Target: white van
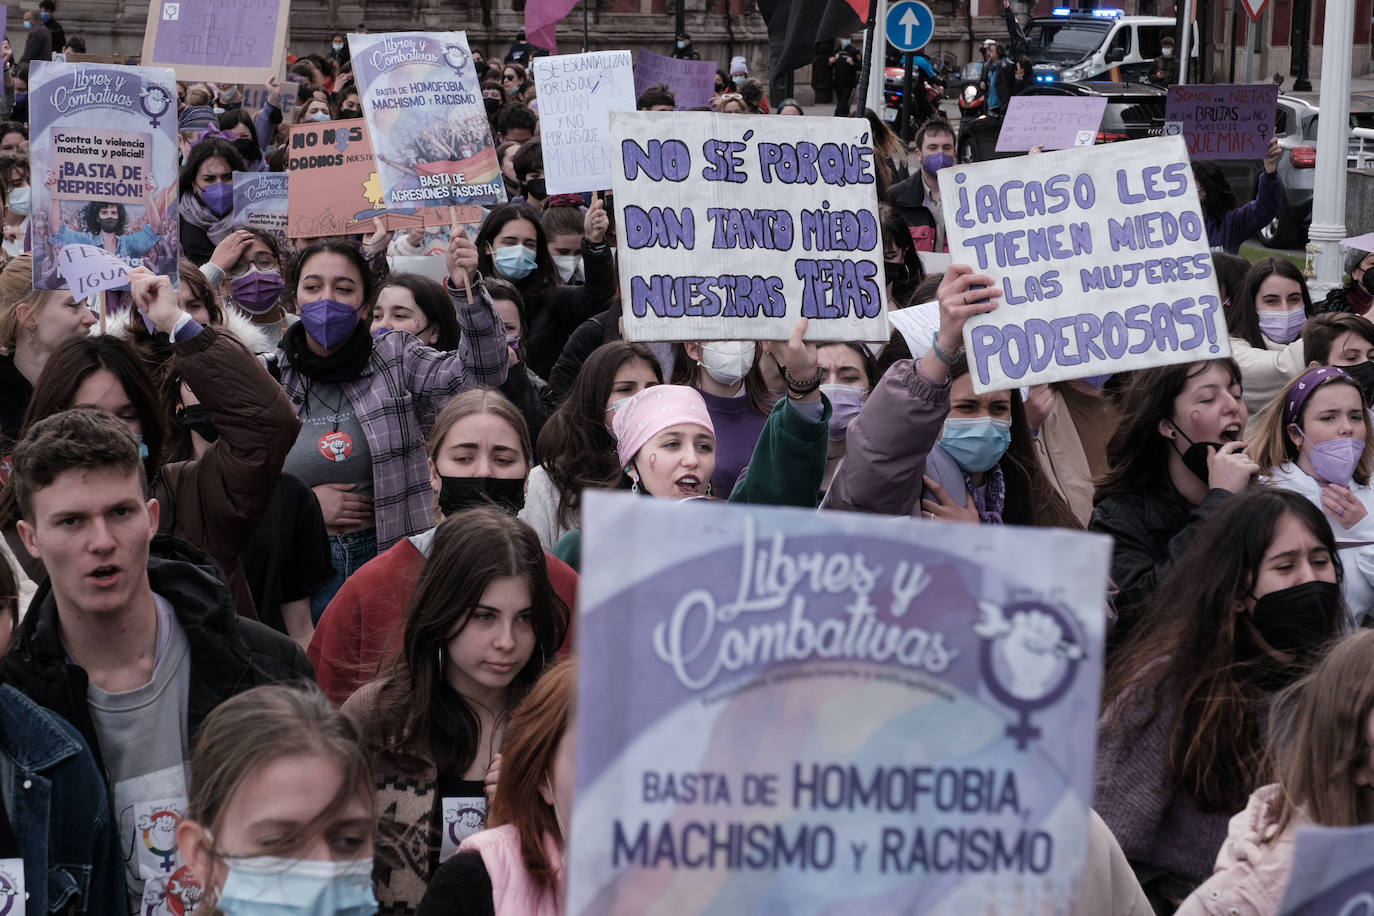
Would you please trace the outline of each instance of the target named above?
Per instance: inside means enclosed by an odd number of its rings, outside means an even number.
[[[1034,18],[1026,29],[1029,42],[1029,53],[1037,82],[1059,82],[1106,78],[1113,67],[1119,68],[1119,80],[1126,82],[1146,82],[1152,62],[1160,53],[1162,38],[1174,35],[1176,24],[1174,18],[1155,16],[1127,16],[1119,9],[1071,10],[1067,8],[1055,8],[1051,16]],[[1196,26],[1194,26],[1190,56],[1196,58]]]

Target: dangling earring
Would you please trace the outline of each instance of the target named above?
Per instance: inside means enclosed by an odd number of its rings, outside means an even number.
[[[712,485],[710,481],[708,481],[705,495],[709,498],[713,495]]]
[[[445,658],[444,646],[437,647],[438,659],[438,670],[441,675],[443,674]]]
[[[631,492],[636,495],[640,493],[639,483],[638,479],[632,479],[632,485]]]

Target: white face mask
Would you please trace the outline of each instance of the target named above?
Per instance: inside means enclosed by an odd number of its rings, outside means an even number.
[[[8,209],[12,212],[22,216],[28,216],[30,212],[30,186],[11,189],[8,195]]]
[[[702,344],[702,352],[698,365],[702,367],[711,378],[721,385],[733,386],[741,382],[752,368],[755,355],[755,343],[751,341],[716,341]]]
[[[580,254],[574,255],[553,255],[552,258],[564,283],[571,283],[575,277],[580,276],[580,270],[582,263],[582,258]]]

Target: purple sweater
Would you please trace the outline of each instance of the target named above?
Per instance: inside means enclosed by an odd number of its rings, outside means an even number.
[[[767,419],[767,415],[760,415],[751,410],[748,395],[727,398],[712,395],[703,391],[702,396],[706,404],[715,432],[717,445],[715,469],[711,481],[712,493],[719,498],[727,500],[742,470],[748,465]]]

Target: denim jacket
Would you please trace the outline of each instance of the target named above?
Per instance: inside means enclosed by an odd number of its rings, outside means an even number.
[[[126,916],[124,873],[105,785],[91,755],[76,729],[8,685],[0,685],[0,790],[23,860],[29,914],[66,913]]]

